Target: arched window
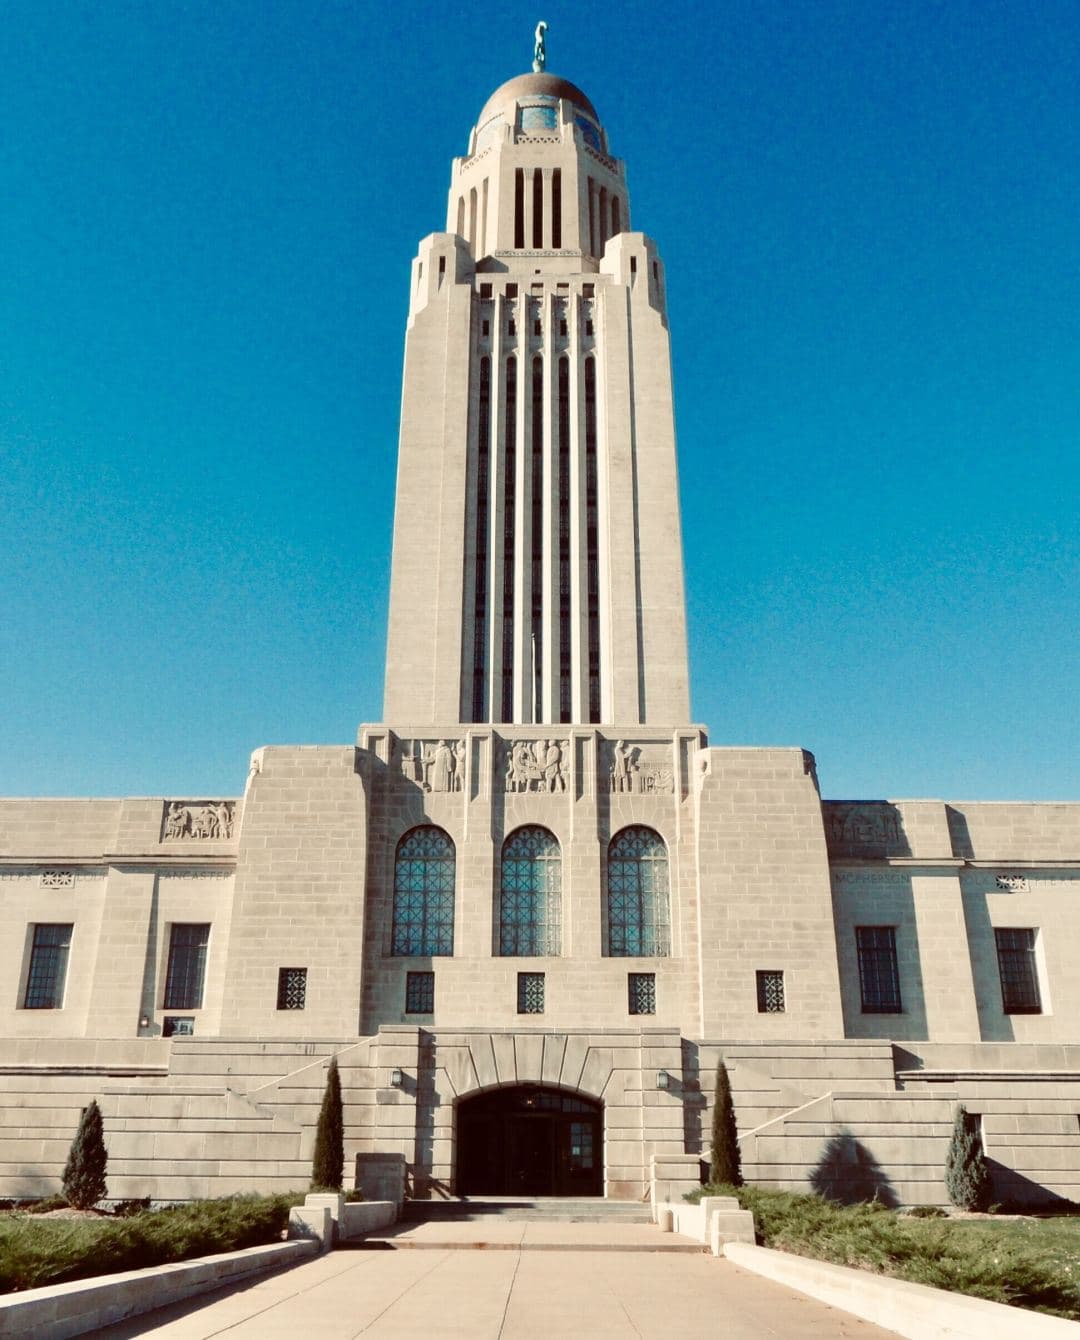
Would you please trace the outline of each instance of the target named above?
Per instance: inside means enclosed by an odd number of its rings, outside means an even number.
[[[426,826],[412,829],[399,841],[395,862],[393,920],[391,954],[405,956],[453,955],[455,863],[455,847],[448,834],[436,827]]]
[[[607,951],[610,956],[666,956],[670,953],[668,857],[665,845],[658,832],[643,826],[631,826],[619,832],[609,843],[607,870]]]
[[[507,956],[554,956],[560,954],[561,896],[561,854],[558,840],[548,830],[534,825],[519,829],[509,836],[503,845],[499,917],[499,954]]]

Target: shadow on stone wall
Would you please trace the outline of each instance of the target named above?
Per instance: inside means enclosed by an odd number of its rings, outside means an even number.
[[[964,859],[974,859],[974,853],[966,817],[963,813],[946,804],[945,809],[953,856]]]
[[[899,1202],[890,1180],[870,1150],[848,1130],[841,1130],[827,1141],[820,1158],[809,1178],[811,1185],[816,1193],[838,1203],[851,1204],[875,1201],[889,1208],[895,1208]]]

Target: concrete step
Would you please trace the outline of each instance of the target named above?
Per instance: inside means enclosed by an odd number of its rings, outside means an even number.
[[[469,1222],[493,1221],[613,1224],[649,1224],[652,1220],[650,1205],[639,1202],[614,1201],[601,1198],[521,1197],[491,1197],[477,1198],[459,1197],[445,1200],[406,1201],[402,1210],[402,1221],[416,1223]]]

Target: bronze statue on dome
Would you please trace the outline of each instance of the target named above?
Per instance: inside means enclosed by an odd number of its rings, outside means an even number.
[[[548,26],[542,19],[537,25],[535,32],[533,67],[533,73],[542,73],[546,66],[546,33]]]

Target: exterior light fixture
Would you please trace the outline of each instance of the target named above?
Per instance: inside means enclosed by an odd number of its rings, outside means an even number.
[[[144,1014],[139,1019],[139,1028],[145,1028],[149,1027],[150,1021],[148,1015]]]
[[[671,1075],[665,1070],[662,1069],[657,1071],[656,1078],[656,1088],[659,1090],[669,1090],[671,1086]]]
[[[391,1072],[390,1081],[392,1087],[398,1089],[402,1088],[404,1077],[401,1068],[393,1068]]]

